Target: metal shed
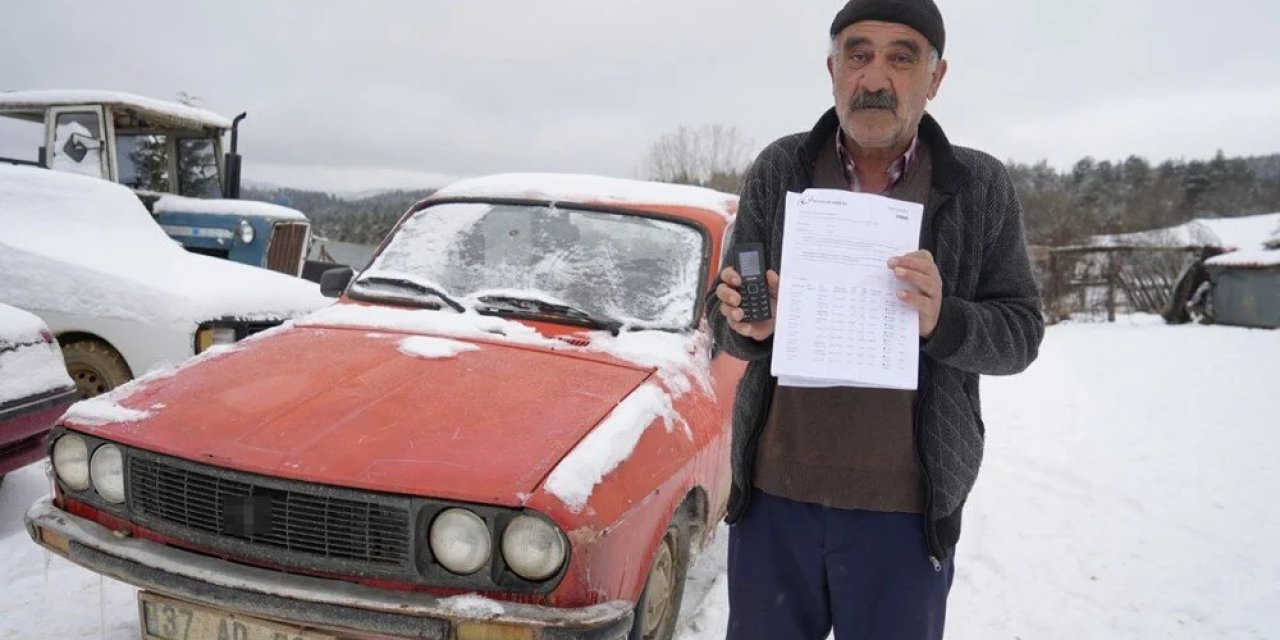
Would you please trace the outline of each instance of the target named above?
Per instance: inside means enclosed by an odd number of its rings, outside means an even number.
[[[1232,252],[1205,261],[1211,284],[1211,300],[1212,318],[1216,323],[1253,327],[1280,328],[1280,240],[1272,240],[1261,250]]]

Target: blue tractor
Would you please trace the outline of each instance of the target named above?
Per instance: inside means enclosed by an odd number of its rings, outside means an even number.
[[[266,203],[239,200],[241,158],[237,153],[238,126],[245,113],[231,120],[205,109],[123,93],[100,91],[37,90],[0,92],[0,116],[43,125],[43,140],[34,159],[0,158],[4,162],[27,164],[109,180],[132,188],[168,235],[190,251],[298,276],[302,271],[311,235],[310,221],[296,209]],[[223,135],[230,131],[230,148],[223,153]]]

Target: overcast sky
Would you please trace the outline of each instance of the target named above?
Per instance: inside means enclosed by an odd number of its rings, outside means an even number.
[[[228,116],[247,110],[240,141],[248,179],[330,191],[435,186],[455,177],[506,171],[565,171],[640,178],[651,142],[680,125],[724,124],[737,127],[758,149],[781,135],[808,128],[832,102],[824,61],[829,22],[842,2],[823,0],[676,0],[400,1],[241,0],[220,2],[0,0],[0,89],[85,88],[120,90],[171,100],[181,91],[201,97],[201,105]],[[1280,153],[1280,4],[1272,0],[938,0],[946,22],[950,72],[930,109],[955,142],[1021,161],[1046,160],[1063,169],[1084,155],[1113,160],[1132,154],[1159,159]]]

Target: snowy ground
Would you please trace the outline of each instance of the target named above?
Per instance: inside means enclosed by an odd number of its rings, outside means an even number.
[[[983,381],[988,444],[983,472],[968,508],[950,606],[949,639],[1256,639],[1277,637],[1280,616],[1280,558],[1270,553],[1270,542],[1280,531],[1280,511],[1265,500],[1280,481],[1280,383],[1280,332],[1199,326],[1167,327],[1143,318],[1116,325],[1067,325],[1050,328],[1040,360],[1025,375]],[[20,521],[26,506],[48,490],[37,464],[9,476],[0,493],[0,638],[137,638],[133,590],[52,558],[30,543]],[[724,529],[691,571],[678,640],[723,639],[727,610],[723,571],[726,533]]]

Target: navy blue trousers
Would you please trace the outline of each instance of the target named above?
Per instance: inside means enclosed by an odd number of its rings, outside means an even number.
[[[730,528],[728,567],[730,611],[727,640],[824,640],[834,627],[836,640],[940,640],[943,636],[946,602],[954,573],[953,560],[947,559],[937,571],[928,557],[921,515],[835,509],[786,499],[755,490],[745,516]]]

